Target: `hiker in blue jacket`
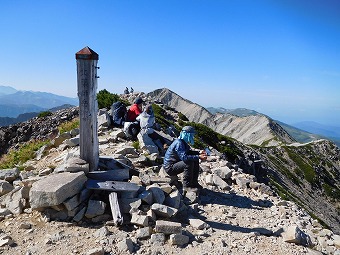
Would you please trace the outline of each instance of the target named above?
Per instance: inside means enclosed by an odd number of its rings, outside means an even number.
[[[198,183],[199,169],[199,159],[203,160],[207,160],[207,155],[204,150],[198,151],[191,150],[189,144],[194,145],[194,137],[195,131],[193,127],[189,126],[185,126],[180,133],[180,136],[170,145],[165,154],[163,166],[165,171],[171,176],[177,175],[183,172],[183,191],[185,192],[193,188],[202,189],[202,186]]]

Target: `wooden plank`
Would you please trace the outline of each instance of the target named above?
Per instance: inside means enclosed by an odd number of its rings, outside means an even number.
[[[113,169],[120,169],[125,168],[132,169],[132,167],[117,160],[109,156],[101,156],[100,155],[99,160],[100,167],[105,168],[107,168],[104,170]]]
[[[88,179],[86,183],[86,188],[91,189],[100,190],[115,191],[119,192],[120,191],[133,191],[137,192],[139,189],[141,187],[134,183],[125,182],[113,181],[104,181],[98,180]]]
[[[120,208],[118,201],[118,196],[116,192],[112,192],[109,194],[109,198],[111,210],[112,213],[113,221],[116,226],[124,224],[123,223],[123,219]]]
[[[87,176],[88,178],[97,180],[108,181],[117,181],[128,180],[130,176],[129,175],[129,169],[125,169],[127,168],[123,169],[119,169],[104,171],[93,171],[88,173]]]
[[[174,180],[178,179],[176,177],[178,176],[175,176],[175,178],[167,177],[159,177],[151,176],[150,178],[150,182],[153,183],[164,183],[171,184]]]
[[[135,169],[132,167],[117,160],[110,156],[100,156],[99,159],[99,169],[103,171],[107,170],[118,169],[129,169],[129,172],[130,176],[134,175],[138,176],[139,174],[139,172]]]

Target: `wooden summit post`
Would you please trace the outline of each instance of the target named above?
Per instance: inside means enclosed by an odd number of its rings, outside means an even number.
[[[80,119],[80,158],[89,163],[90,171],[95,171],[98,169],[99,157],[98,129],[97,119],[98,105],[96,97],[97,85],[97,63],[99,58],[98,54],[88,47],[86,47],[75,54],[77,63],[77,78]]]

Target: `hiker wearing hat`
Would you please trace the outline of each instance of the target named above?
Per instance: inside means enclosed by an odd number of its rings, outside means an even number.
[[[140,127],[138,121],[136,121],[137,116],[139,116],[142,112],[142,105],[144,101],[143,101],[141,97],[137,97],[134,102],[134,103],[129,109],[127,112],[126,122],[124,124],[124,132],[128,139],[135,140],[137,139],[137,134],[139,133],[140,129]]]
[[[134,103],[130,108],[127,113],[127,121],[132,122],[136,121],[137,116],[141,114],[142,112],[142,105],[144,101],[143,100],[141,97],[137,97],[134,101]]]
[[[148,104],[144,109],[143,112],[135,119],[139,122],[141,130],[140,131],[141,135],[143,135],[147,134],[159,148],[160,153],[164,155],[164,147],[167,143],[165,139],[160,135],[154,131],[155,119],[154,110],[153,112],[152,104]]]
[[[170,145],[165,154],[163,166],[165,171],[171,176],[177,175],[183,172],[183,189],[184,193],[193,188],[202,189],[202,186],[198,183],[199,167],[199,159],[206,160],[207,158],[206,152],[204,150],[198,151],[191,150],[189,144],[194,145],[194,137],[195,131],[193,127],[189,126],[185,126],[180,133],[180,136]]]

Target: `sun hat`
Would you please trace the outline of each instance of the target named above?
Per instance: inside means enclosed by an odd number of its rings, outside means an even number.
[[[185,126],[182,128],[182,132],[183,131],[187,133],[193,133],[194,134],[195,133],[195,129],[191,126]]]

